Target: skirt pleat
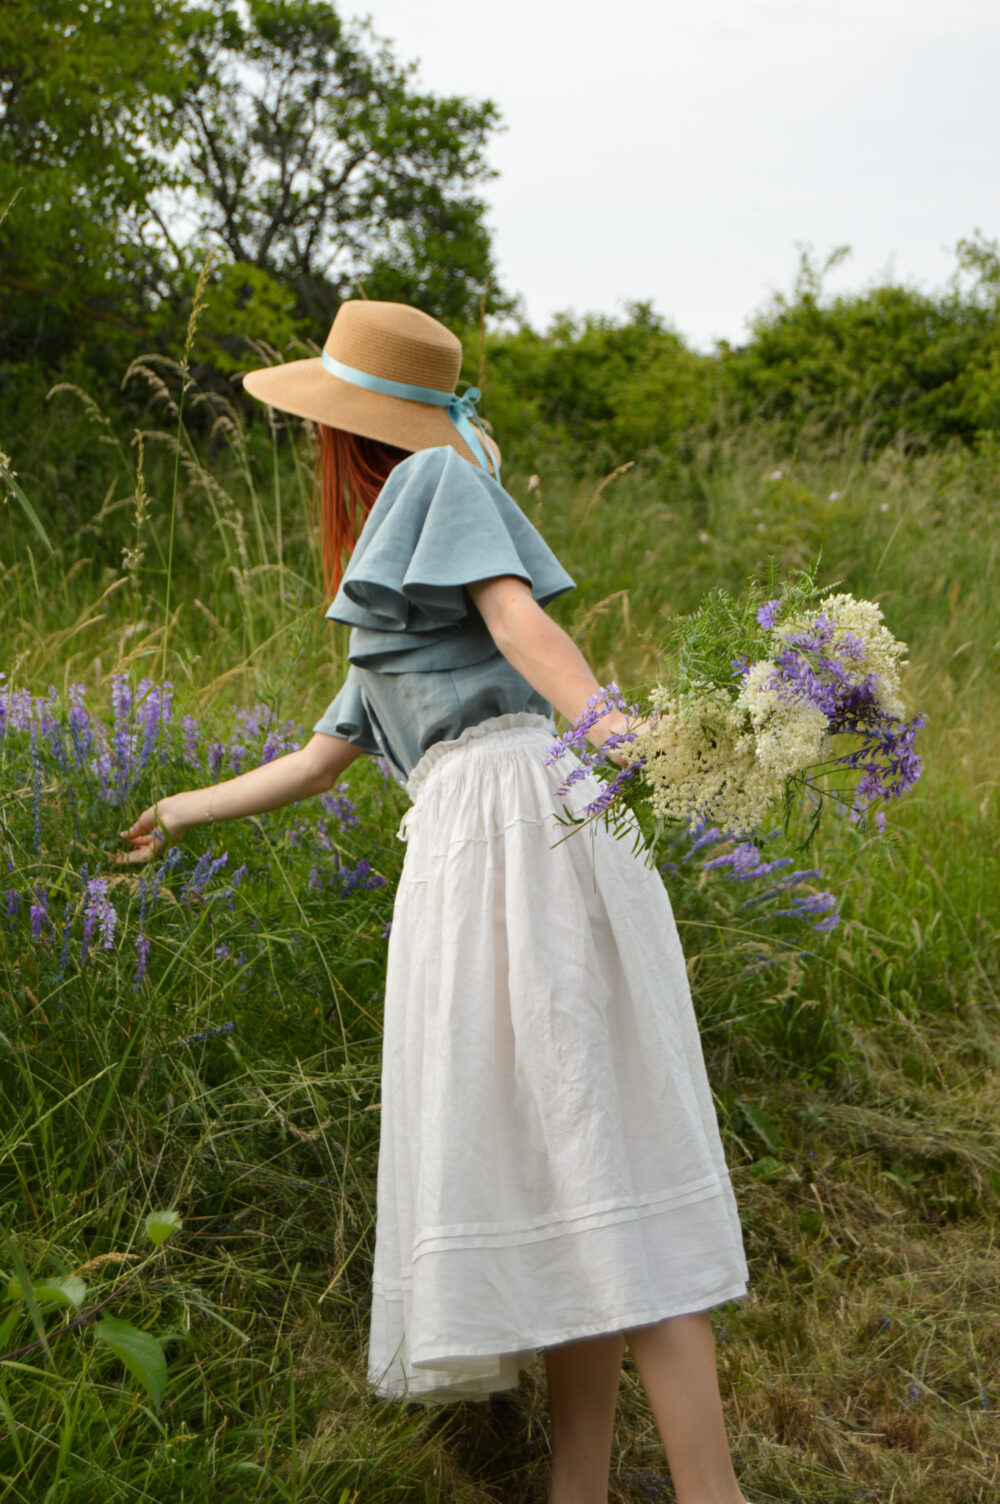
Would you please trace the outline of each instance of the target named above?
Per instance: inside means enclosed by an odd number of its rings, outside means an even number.
[[[557,796],[568,765],[545,766],[554,729],[539,716],[507,714],[428,751],[407,783],[414,803],[404,822],[407,851],[389,941],[369,1376],[377,1394],[427,1400],[479,1397],[516,1385],[519,1371],[538,1348],[711,1307],[746,1292],[742,1239],[670,903],[659,874],[599,822],[568,834],[558,817],[564,806],[579,810],[598,790],[590,778]]]

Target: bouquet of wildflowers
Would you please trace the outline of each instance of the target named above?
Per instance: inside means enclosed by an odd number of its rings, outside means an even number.
[[[899,681],[906,648],[885,627],[879,605],[841,593],[822,594],[807,573],[767,600],[757,584],[737,599],[722,591],[713,592],[696,614],[679,622],[668,645],[665,681],[652,687],[643,704],[628,705],[614,684],[601,691],[551,752],[553,762],[569,749],[579,751],[581,761],[568,776],[569,783],[602,761],[608,751],[630,747],[627,764],[588,807],[587,815],[611,812],[617,807],[644,802],[659,820],[695,828],[716,827],[736,837],[751,836],[783,804],[787,821],[801,799],[811,808],[814,830],[825,802],[833,800],[860,822],[879,801],[897,798],[914,785],[922,767],[913,745],[924,716],[906,720]],[[598,754],[583,750],[587,730],[612,707],[628,712],[636,724],[610,738]],[[885,816],[876,811],[874,824],[881,829]]]

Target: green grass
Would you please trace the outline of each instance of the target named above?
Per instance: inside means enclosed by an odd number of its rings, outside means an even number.
[[[631,468],[603,483],[566,481],[525,443],[508,460],[507,481],[579,583],[554,609],[605,678],[646,682],[669,617],[774,560],[783,571],[822,556],[822,577],[881,600],[891,627],[910,642],[909,695],[927,714],[925,779],[890,818],[884,843],[830,823],[811,857],[843,899],[844,925],[808,952],[748,975],[741,895],[693,869],[671,883],[747,1238],[753,1284],[747,1302],[716,1313],[722,1377],[740,1475],[754,1503],[986,1504],[998,1496],[1000,1107],[998,786],[1000,633],[994,454],[861,458],[851,447],[774,462],[765,435],[743,432],[686,467]],[[0,1497],[21,1501],[411,1501],[543,1499],[547,1421],[538,1365],[514,1396],[437,1411],[375,1403],[363,1383],[377,1129],[382,932],[402,850],[393,838],[403,802],[370,764],[348,775],[360,825],[330,824],[337,860],[349,867],[366,855],[389,880],[385,891],[313,892],[318,806],[197,833],[149,921],[150,971],[134,990],[140,875],[115,873],[115,943],[80,960],[82,869],[103,872],[125,813],[83,775],[64,776],[43,750],[41,800],[26,738],[7,735],[0,749],[0,891],[46,886],[56,925],[39,943],[0,907],[0,1201],[7,1273],[15,1252],[32,1273],[85,1271],[92,1302],[113,1295],[140,1261],[142,1219],[155,1207],[177,1207],[185,1226],[110,1308],[165,1340],[170,1381],[159,1413],[109,1353],[47,1316],[48,1346],[0,1368]],[[57,442],[75,399],[63,393],[50,454],[11,458],[56,552],[48,553],[14,497],[0,520],[0,638],[8,684],[40,694],[84,682],[92,708],[105,704],[112,675],[167,677],[176,685],[176,714],[201,718],[203,743],[232,736],[232,708],[257,703],[307,728],[338,687],[344,640],[323,621],[307,451],[246,440],[231,414],[221,412],[212,454],[172,419],[137,452],[96,422],[92,468]],[[665,1462],[631,1368],[621,1387],[613,1498],[671,1498]],[[214,893],[242,861],[249,869],[233,900],[180,895],[195,856],[230,853]],[[128,808],[198,778],[173,743],[153,759]],[[60,530],[60,488],[74,474],[73,523]],[[70,957],[60,971],[65,905],[72,909]],[[33,1336],[25,1313],[9,1347]]]

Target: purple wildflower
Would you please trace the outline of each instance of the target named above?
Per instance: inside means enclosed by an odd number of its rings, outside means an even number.
[[[358,814],[355,806],[346,794],[323,793],[320,797],[320,804],[326,812],[336,818],[343,828],[355,828],[358,823]]]
[[[182,717],[180,724],[182,732],[182,749],[185,760],[192,767],[201,769],[201,762],[198,752],[199,724],[195,717],[189,714]]]
[[[41,735],[47,743],[53,756],[64,770],[69,768],[69,761],[63,736],[57,713],[57,692],[53,687],[49,692],[47,700],[37,699],[36,706],[38,728]]]
[[[20,912],[22,905],[22,901],[20,893],[16,889],[10,888],[6,890],[5,898],[6,902],[6,912],[8,921],[13,921]]]
[[[180,1045],[187,1046],[196,1043],[204,1042],[210,1039],[226,1035],[234,1032],[236,1026],[234,1021],[227,1021],[218,1026],[206,1029],[181,1038],[176,1042]]]
[[[638,760],[621,769],[612,781],[606,784],[602,791],[585,809],[586,816],[593,816],[605,813],[616,800],[627,783],[641,772],[644,760]]]
[[[111,680],[111,695],[113,715],[113,729],[111,743],[116,786],[112,796],[119,803],[124,802],[132,785],[132,769],[134,749],[134,735],[130,723],[132,716],[133,697],[126,675],[116,675]]]
[[[86,882],[83,913],[84,923],[81,951],[81,963],[86,959],[95,929],[100,928],[103,950],[112,949],[117,913],[107,896],[108,878],[98,876]]]
[[[759,848],[751,841],[746,840],[735,844],[729,852],[704,862],[704,870],[725,869],[730,877],[744,881],[755,878],[766,876],[791,864],[791,857],[781,857],[771,861],[765,861]]]
[[[773,630],[780,605],[780,599],[773,599],[762,605],[757,612],[757,620],[760,626],[766,630]]]
[[[229,884],[223,895],[227,905],[230,909],[234,908],[234,893],[236,889],[248,874],[248,869],[245,863],[239,866],[231,875]]]
[[[200,894],[216,874],[224,867],[228,860],[228,852],[224,852],[220,857],[213,859],[210,851],[205,851],[199,858],[194,868],[180,892],[179,898],[182,903],[192,895]]]
[[[382,938],[387,939],[390,937],[392,929],[392,922],[391,920],[386,923],[382,933]]]
[[[39,855],[41,848],[41,813],[43,776],[43,769],[34,724],[32,724],[30,734],[30,754],[32,766],[32,823],[34,852]]]
[[[30,908],[30,918],[31,932],[34,939],[39,938],[43,925],[51,924],[48,909],[48,900],[47,891],[39,884],[35,884],[34,901]]]
[[[307,883],[308,891],[315,892],[321,891],[324,885],[324,878],[320,868],[314,865],[311,869]]]
[[[157,687],[152,680],[143,679],[138,686],[139,703],[137,707],[141,713],[141,747],[139,757],[139,770],[145,769],[151,759],[154,748],[161,740],[171,720],[173,685],[168,681]]]
[[[152,942],[148,936],[141,934],[136,937],[135,944],[137,952],[137,960],[133,980],[133,990],[138,991],[144,978]]]
[[[836,898],[829,890],[809,895],[800,895],[792,898],[791,907],[774,911],[774,917],[787,917],[799,920],[818,919],[811,927],[815,930],[827,932],[836,927],[840,920]]]
[[[78,762],[83,768],[92,749],[94,739],[90,724],[89,714],[84,703],[86,691],[82,684],[74,684],[69,687],[70,708],[68,718],[69,728]]]
[[[386,880],[383,876],[372,869],[370,861],[363,857],[354,869],[347,867],[339,868],[338,875],[343,892],[346,896],[360,888],[373,889],[385,886]]]

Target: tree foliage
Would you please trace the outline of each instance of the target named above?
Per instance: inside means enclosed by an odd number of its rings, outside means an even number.
[[[0,213],[7,212],[0,234],[0,356],[50,365],[85,339],[110,338],[115,328],[139,323],[150,284],[150,259],[146,236],[150,196],[171,181],[170,150],[176,136],[173,110],[185,87],[184,12],[177,0],[5,0],[0,9]]]
[[[180,104],[183,153],[200,234],[224,245],[231,259],[269,273],[293,288],[299,310],[317,328],[331,318],[340,300],[358,286],[370,297],[404,298],[459,322],[472,316],[493,273],[483,204],[472,188],[492,175],[485,158],[486,142],[499,120],[494,104],[426,93],[413,85],[413,67],[401,66],[366,22],[347,24],[323,0],[252,0],[238,13],[222,0],[205,12],[191,54],[197,77]]]
[[[0,11],[0,215],[9,210],[0,232],[0,359],[52,374],[76,354],[110,374],[146,344],[175,349],[182,341],[193,286],[209,248],[215,263],[203,329],[216,364],[231,368],[246,359],[245,335],[281,344],[294,332],[322,335],[340,300],[359,287],[370,297],[401,298],[461,322],[476,313],[484,287],[495,282],[484,205],[474,189],[491,175],[484,151],[499,119],[494,104],[424,92],[366,22],[348,24],[323,0],[208,0],[197,6],[181,0],[6,0]]]

